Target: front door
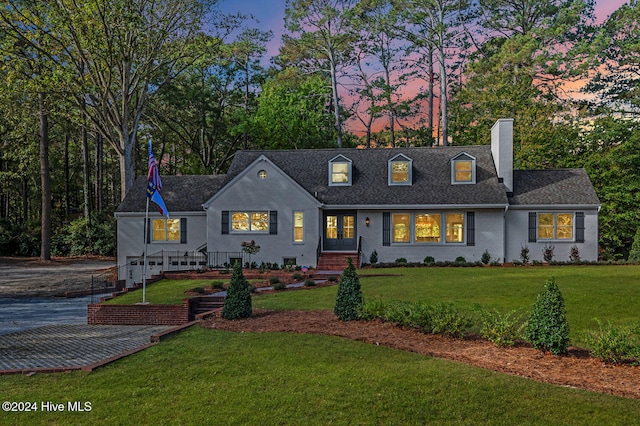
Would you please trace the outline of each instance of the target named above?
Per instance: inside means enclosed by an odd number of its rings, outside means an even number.
[[[357,249],[356,234],[356,212],[346,211],[338,212],[330,211],[324,213],[324,250],[345,251],[353,251]]]

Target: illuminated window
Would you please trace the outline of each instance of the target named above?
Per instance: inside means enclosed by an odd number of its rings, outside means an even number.
[[[549,240],[573,240],[573,213],[540,213],[538,216],[538,239]]]
[[[475,158],[465,153],[461,153],[452,160],[452,184],[472,184],[476,182],[476,165]]]
[[[231,230],[235,232],[269,232],[269,212],[232,212],[231,217]]]
[[[266,171],[264,170],[260,170],[258,173],[258,175],[259,179],[263,180],[266,179],[267,175]]]
[[[415,242],[441,242],[441,214],[415,214]]]
[[[294,242],[300,243],[304,241],[304,212],[293,212],[293,236]]]
[[[460,243],[464,242],[464,214],[460,213],[447,213],[446,216],[446,243]]]
[[[392,237],[392,241],[395,243],[409,243],[411,240],[411,215],[407,214],[392,214],[392,224],[393,228]]]
[[[389,185],[410,185],[411,181],[412,161],[407,157],[399,153],[398,155],[389,160],[388,171],[389,169],[389,174],[388,181]]]
[[[344,156],[340,155],[332,159],[329,163],[329,186],[350,186],[352,182],[352,162]]]
[[[152,228],[153,241],[181,241],[180,230],[180,219],[153,219],[152,223],[153,229]]]

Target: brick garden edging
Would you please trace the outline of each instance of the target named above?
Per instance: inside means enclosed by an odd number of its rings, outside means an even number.
[[[147,304],[125,305],[115,305],[93,304],[88,305],[87,320],[87,324],[120,325],[180,325],[185,324],[191,321],[190,300],[184,299],[181,305],[161,305]]]

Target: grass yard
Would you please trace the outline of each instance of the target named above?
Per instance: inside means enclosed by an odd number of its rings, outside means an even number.
[[[422,301],[431,303],[442,302],[453,302],[462,306],[471,307],[479,305],[490,309],[495,308],[504,312],[515,310],[529,311],[547,279],[554,277],[564,297],[570,328],[572,342],[580,346],[584,344],[582,334],[586,331],[597,327],[594,317],[604,321],[610,320],[620,324],[640,321],[640,266],[572,266],[460,268],[414,268],[368,269],[358,271],[365,300],[380,299],[386,301],[393,300]],[[287,292],[264,295],[254,299],[254,307],[268,309],[332,309],[335,302],[337,286],[306,291]],[[374,276],[384,274],[390,276]]]
[[[79,372],[28,376],[0,376],[3,401],[50,401],[64,404],[68,401],[91,401],[92,411],[79,413],[64,412],[0,413],[0,424],[59,425],[85,424],[140,425],[206,424],[211,425],[281,424],[342,425],[350,424],[527,425],[581,425],[588,424],[631,425],[640,423],[640,401],[544,384],[521,378],[503,375],[453,362],[334,337],[272,333],[233,333],[200,328],[196,326],[149,349],[90,373]]]

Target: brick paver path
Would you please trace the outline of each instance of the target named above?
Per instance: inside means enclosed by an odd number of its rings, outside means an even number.
[[[105,325],[49,325],[28,330],[8,334],[0,335],[0,373],[4,372],[78,369],[102,362],[136,350],[151,344],[150,337],[172,328],[167,326],[127,326]]]

